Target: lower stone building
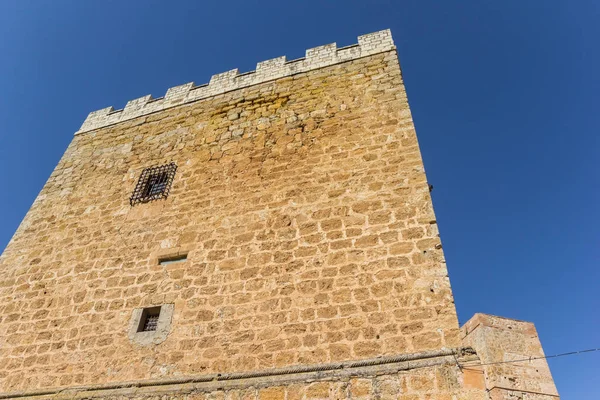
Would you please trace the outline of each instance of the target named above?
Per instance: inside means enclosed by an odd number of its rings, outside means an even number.
[[[534,324],[479,313],[459,328],[437,224],[395,48],[389,30],[360,36],[356,45],[340,48],[333,44],[307,50],[305,58],[289,61],[282,57],[258,63],[256,71],[240,74],[235,70],[216,75],[206,85],[187,84],[169,89],[163,98],[147,96],[129,102],[121,111],[107,108],[89,114],[0,258],[0,399],[402,399],[407,400],[494,399],[559,399]]]

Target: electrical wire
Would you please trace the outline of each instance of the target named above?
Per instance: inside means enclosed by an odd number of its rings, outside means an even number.
[[[591,348],[593,349],[582,350],[565,353],[557,354],[548,356],[538,357],[532,357],[521,359],[509,361],[503,361],[493,362],[480,364],[477,366],[483,366],[501,364],[515,363],[535,360],[542,359],[556,358],[559,357],[575,355],[585,353],[600,351],[600,348]]]

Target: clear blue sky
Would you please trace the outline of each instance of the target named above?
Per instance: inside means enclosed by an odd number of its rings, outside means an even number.
[[[304,49],[336,41],[340,46],[355,43],[358,35],[391,27],[397,45],[429,180],[434,186],[433,196],[461,324],[477,311],[536,322],[547,355],[600,346],[600,212],[599,160],[600,148],[600,3],[592,0],[564,1],[479,1],[322,1],[58,1],[0,0],[0,167],[3,193],[0,197],[0,249],[4,248],[88,112],[108,106],[123,107],[127,101],[150,93],[158,98],[167,88],[191,81],[207,83],[211,75],[231,69],[253,70],[256,62],[286,54],[289,59],[304,56]],[[562,399],[599,399],[600,352],[549,361]]]

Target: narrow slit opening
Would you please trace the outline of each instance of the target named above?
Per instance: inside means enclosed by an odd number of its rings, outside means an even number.
[[[187,254],[182,254],[180,255],[172,256],[161,258],[160,257],[158,261],[159,265],[166,265],[174,263],[184,262],[187,261]]]

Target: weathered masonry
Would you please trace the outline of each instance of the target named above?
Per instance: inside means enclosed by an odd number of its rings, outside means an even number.
[[[307,50],[305,58],[289,61],[282,57],[259,63],[255,71],[239,75],[236,70],[213,76],[207,85],[188,84],[169,89],[163,99],[148,96],[128,102],[122,111],[109,108],[90,113],[0,258],[0,399],[304,399],[473,399],[549,400],[559,399],[545,359],[510,362],[544,355],[533,324],[480,314],[459,328],[434,212],[395,48],[389,30],[360,36],[357,45],[337,49],[335,43]]]

